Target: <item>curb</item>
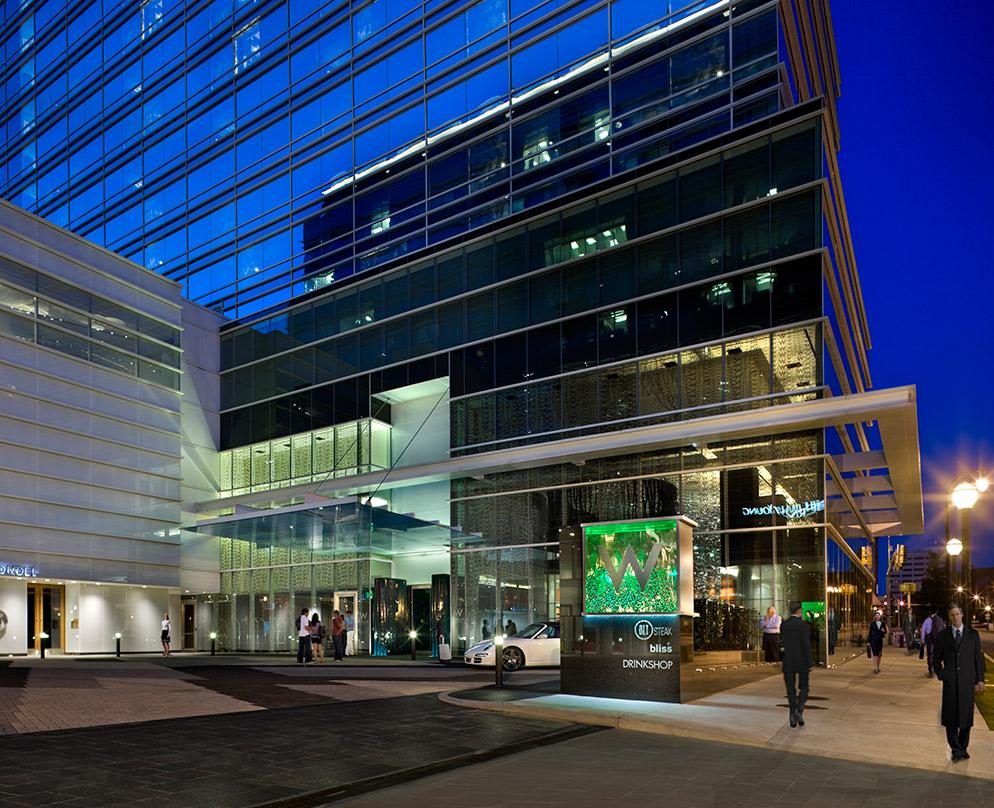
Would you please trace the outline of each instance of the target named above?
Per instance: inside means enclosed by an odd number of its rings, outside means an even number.
[[[437,695],[443,703],[464,708],[485,710],[526,718],[550,720],[663,735],[707,742],[766,749],[778,749],[782,754],[801,755],[813,758],[842,760],[849,762],[888,766],[901,769],[912,769],[933,772],[942,771],[957,772],[962,776],[989,782],[994,778],[994,773],[980,775],[963,772],[954,768],[952,762],[948,760],[920,763],[900,763],[868,760],[865,754],[856,754],[844,752],[832,753],[801,749],[789,745],[782,747],[771,747],[768,741],[747,738],[740,735],[709,732],[616,714],[596,715],[552,707],[531,707],[523,706],[533,700],[526,700],[520,704],[513,702],[478,702],[457,698],[451,694],[458,691],[448,691]],[[798,737],[803,735],[803,729],[797,729]]]
[[[430,776],[485,762],[516,753],[553,744],[594,733],[599,730],[586,726],[573,726],[568,728],[555,731],[495,748],[476,751],[409,768],[403,769],[341,785],[309,792],[273,801],[255,804],[252,808],[315,808],[368,793],[382,790]]]
[[[526,700],[521,704],[514,702],[486,702],[461,699],[452,694],[466,691],[446,691],[438,694],[439,700],[452,706],[509,714],[517,717],[583,724],[605,728],[611,728],[653,733],[675,737],[693,738],[704,741],[727,743],[765,748],[767,743],[734,734],[723,734],[705,731],[691,731],[677,726],[636,718],[623,714],[587,714],[560,708],[539,706],[533,707],[525,706],[533,700]]]

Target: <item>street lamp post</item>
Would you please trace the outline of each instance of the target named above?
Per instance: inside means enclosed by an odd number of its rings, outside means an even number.
[[[961,524],[961,539],[960,548],[962,557],[957,593],[970,592],[972,584],[972,571],[970,537],[970,512],[980,497],[989,487],[989,480],[980,474],[972,478],[968,475],[962,475],[954,480],[948,492],[945,515],[947,550],[951,542],[949,520],[949,507],[950,503],[960,512]],[[971,603],[968,596],[961,605],[968,625],[971,618]],[[949,552],[950,565],[952,565],[952,557],[957,553]]]

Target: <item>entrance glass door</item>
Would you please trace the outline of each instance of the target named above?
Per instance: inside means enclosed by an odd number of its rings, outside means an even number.
[[[28,634],[27,650],[40,653],[43,642],[46,650],[61,653],[63,648],[63,617],[64,587],[52,586],[28,585],[27,590]]]
[[[336,592],[334,598],[334,608],[339,611],[346,621],[347,634],[345,651],[347,656],[357,655],[360,647],[359,637],[362,629],[357,608],[357,592],[353,591],[345,592]],[[331,622],[329,618],[329,632]]]
[[[195,604],[191,603],[183,603],[183,639],[182,650],[195,650],[196,623],[195,618]]]

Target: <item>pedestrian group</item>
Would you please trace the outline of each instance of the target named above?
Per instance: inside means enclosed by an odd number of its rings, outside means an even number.
[[[905,630],[907,642],[920,641],[919,658],[927,661],[927,677],[937,677],[942,686],[941,703],[941,724],[945,729],[953,763],[969,758],[968,748],[974,713],[975,697],[985,689],[985,661],[978,632],[964,622],[962,607],[952,602],[947,609],[948,624],[935,609],[917,629],[912,618],[906,621]],[[780,657],[787,694],[790,727],[805,726],[804,712],[809,690],[809,673],[813,666],[811,625],[803,619],[802,603],[794,601],[789,604],[790,617],[782,623],[772,605],[760,622],[763,633],[764,660],[775,662]],[[873,675],[880,675],[884,640],[889,632],[882,611],[876,610],[868,627],[867,657],[872,661]]]
[[[298,639],[297,662],[302,664],[325,662],[324,645],[327,636],[326,629],[317,612],[308,617],[308,608],[302,608],[298,621]],[[330,628],[334,660],[339,661],[345,657],[349,631],[354,628],[354,622],[351,622],[351,614],[343,616],[338,609],[334,610]]]

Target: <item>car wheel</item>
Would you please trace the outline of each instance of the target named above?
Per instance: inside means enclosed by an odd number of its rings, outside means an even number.
[[[511,672],[515,671],[525,666],[525,660],[523,652],[519,648],[513,647],[509,647],[504,650],[502,657],[502,662],[504,670]]]

